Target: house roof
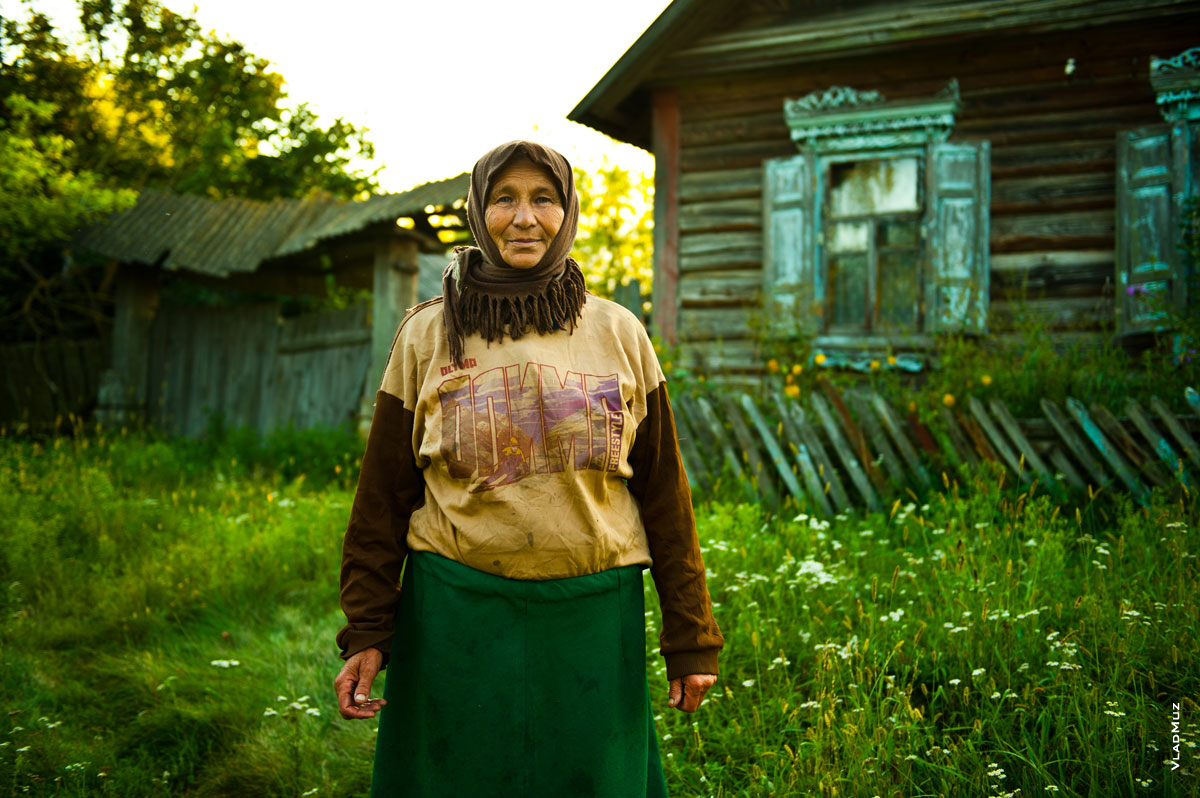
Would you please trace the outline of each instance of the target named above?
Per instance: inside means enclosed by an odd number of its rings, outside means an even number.
[[[1043,0],[909,0],[903,2],[792,0],[790,12],[767,24],[760,15],[743,25],[745,0],[674,0],[567,116],[619,140],[651,148],[651,88],[681,81],[733,73],[781,68],[825,58],[845,58],[871,51],[901,48],[916,41],[944,37],[994,34],[1002,30],[1044,31],[1072,29],[1150,16],[1176,15],[1195,8],[1194,0]]]
[[[427,206],[449,206],[466,196],[470,177],[465,173],[449,179],[424,184],[406,192],[374,196],[358,202],[324,197],[303,200],[280,199],[267,202],[234,198],[215,200],[154,190],[141,191],[136,206],[84,231],[74,242],[74,247],[123,261],[154,265],[170,270],[181,269],[219,277],[256,271],[265,261],[309,251],[322,242],[359,231],[373,224],[423,213]]]

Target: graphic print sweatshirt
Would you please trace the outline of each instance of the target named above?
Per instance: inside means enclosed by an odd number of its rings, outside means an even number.
[[[400,326],[383,376],[343,550],[341,598],[348,622],[337,637],[345,657],[371,646],[388,653],[401,566],[409,550],[433,552],[484,572],[512,579],[542,580],[584,575],[629,565],[650,566],[663,614],[661,646],[670,679],[691,673],[717,673],[717,653],[724,642],[713,617],[666,385],[653,348],[640,322],[622,306],[589,294],[576,329],[489,343],[479,336],[467,336],[463,363],[450,363],[439,299],[413,309]]]

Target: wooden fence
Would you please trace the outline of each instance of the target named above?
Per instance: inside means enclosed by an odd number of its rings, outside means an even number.
[[[0,347],[0,424],[11,426],[25,424],[36,427],[49,427],[70,415],[86,415],[94,408],[101,374],[109,362],[109,343],[105,338],[77,341],[52,341],[41,344],[28,343]]]
[[[841,393],[824,379],[806,400],[791,400],[776,392],[763,403],[745,393],[723,392],[707,397],[683,395],[676,402],[681,448],[694,490],[709,490],[720,480],[736,479],[753,486],[760,496],[772,502],[788,496],[798,505],[827,516],[858,506],[880,511],[897,498],[924,495],[960,464],[998,463],[1015,479],[1066,500],[1072,492],[1119,486],[1145,504],[1151,487],[1165,487],[1178,482],[1191,489],[1200,470],[1200,449],[1193,435],[1200,427],[1200,394],[1188,387],[1186,397],[1195,417],[1177,416],[1156,398],[1148,411],[1135,401],[1126,402],[1121,418],[1102,405],[1068,398],[1064,407],[1046,398],[1041,403],[1045,419],[1016,419],[1001,401],[969,397],[963,411],[942,407],[937,425],[925,425],[913,413],[901,414],[882,397],[870,391]]]
[[[174,433],[195,436],[203,434],[213,414],[219,414],[227,426],[249,426],[263,432],[291,424],[297,427],[340,424],[357,421],[370,359],[370,329],[365,305],[280,320],[274,302],[258,306],[230,308],[166,308],[157,315],[152,328],[148,373],[148,417],[154,424]]]

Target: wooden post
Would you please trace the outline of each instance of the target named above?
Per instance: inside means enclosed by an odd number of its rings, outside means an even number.
[[[371,320],[371,360],[364,386],[360,414],[360,429],[365,433],[370,424],[376,395],[399,324],[409,308],[417,304],[418,247],[417,240],[388,231],[376,243],[373,267],[373,304]]]
[[[97,420],[107,424],[123,424],[134,418],[144,419],[146,411],[148,360],[150,348],[150,329],[156,313],[159,297],[159,284],[154,274],[136,267],[122,264],[117,277],[112,342],[111,366],[101,376],[98,392]]]
[[[652,331],[672,345],[676,342],[677,335],[676,326],[678,295],[678,193],[680,166],[679,126],[680,120],[677,98],[673,91],[655,91],[653,102],[653,122],[652,143],[655,160],[654,245],[654,278],[652,288]]]

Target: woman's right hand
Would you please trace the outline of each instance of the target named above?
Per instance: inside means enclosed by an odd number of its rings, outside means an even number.
[[[373,682],[382,667],[383,655],[379,649],[367,648],[349,657],[334,681],[340,714],[347,719],[363,719],[375,717],[377,711],[387,703],[384,699],[372,699],[370,695]]]

